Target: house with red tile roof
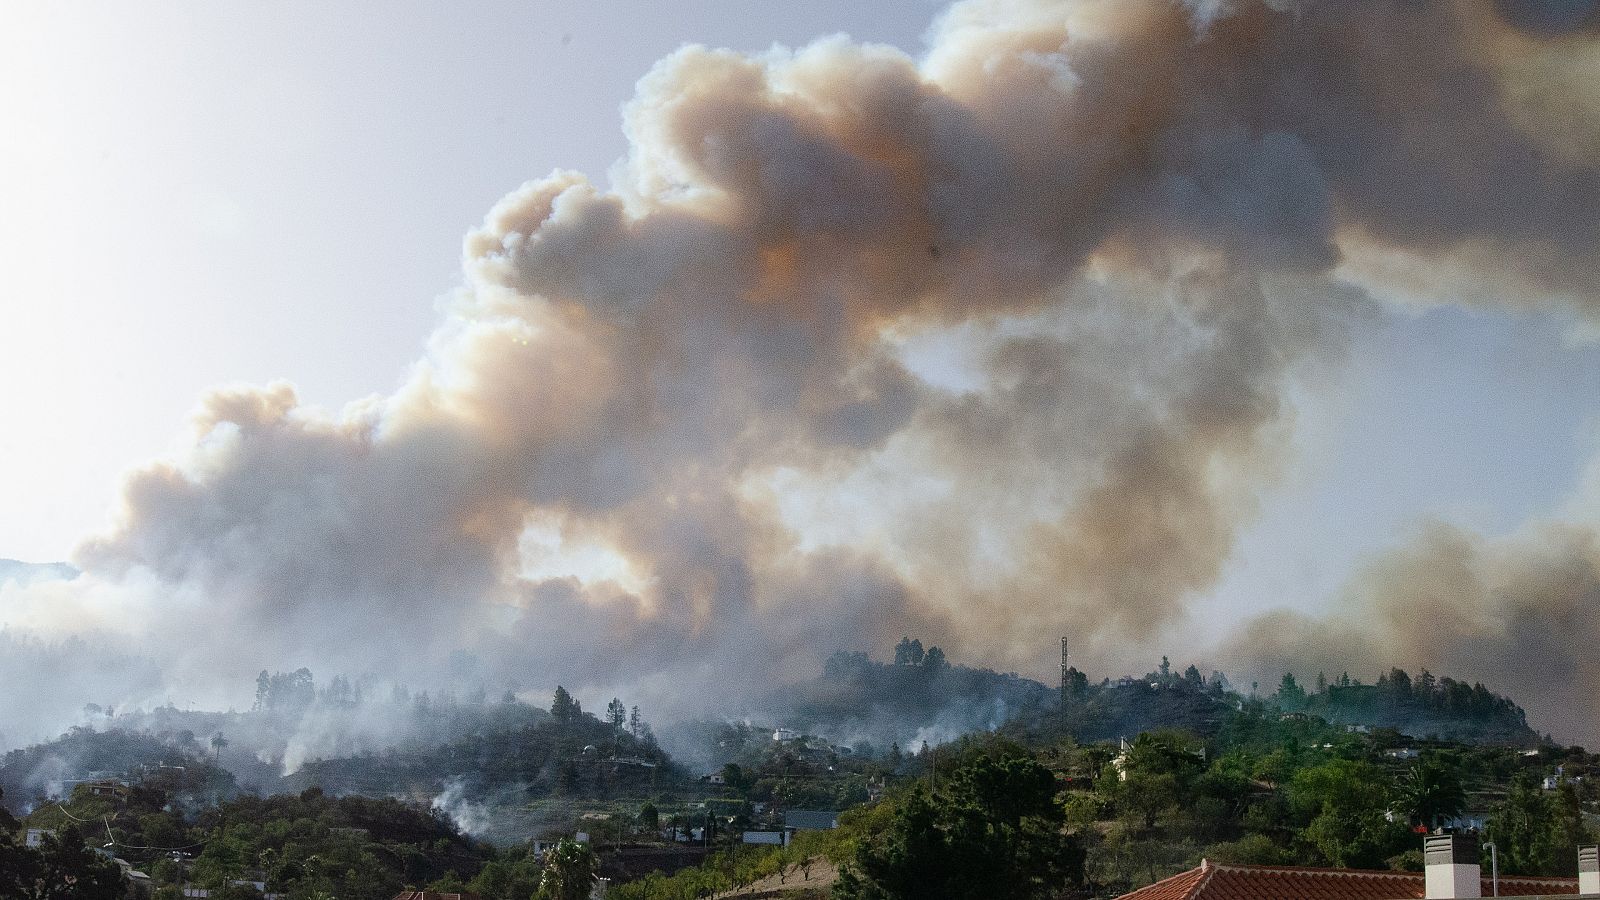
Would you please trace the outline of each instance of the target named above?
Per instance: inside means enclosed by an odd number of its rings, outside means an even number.
[[[1119,900],[1397,900],[1427,897],[1425,873],[1411,872],[1216,864],[1204,860],[1200,866],[1128,894]],[[1507,899],[1518,896],[1569,896],[1578,895],[1577,879],[1504,877],[1499,877],[1499,896]],[[1480,878],[1480,897],[1494,897],[1491,878]]]
[[[1476,833],[1430,834],[1424,840],[1425,872],[1414,872],[1217,864],[1202,859],[1201,865],[1125,895],[1119,900],[1414,900],[1493,897],[1529,900],[1577,896],[1600,898],[1600,847],[1578,847],[1578,878],[1537,878],[1483,873],[1480,863],[1481,853]]]

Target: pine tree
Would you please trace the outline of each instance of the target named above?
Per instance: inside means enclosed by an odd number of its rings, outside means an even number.
[[[896,645],[893,664],[896,666],[910,666],[911,642],[909,638],[903,636],[900,642]]]
[[[553,702],[550,711],[556,721],[562,723],[570,722],[577,717],[579,710],[578,705],[567,691],[559,684],[555,690]]]
[[[624,726],[627,715],[625,706],[618,698],[614,698],[608,706],[607,713],[607,719],[614,729],[620,730]]]

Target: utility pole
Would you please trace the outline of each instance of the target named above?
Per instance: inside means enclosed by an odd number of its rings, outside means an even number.
[[[1062,636],[1060,640],[1061,650],[1060,675],[1060,686],[1059,690],[1060,704],[1063,709],[1067,706],[1069,698],[1069,669],[1067,636]]]

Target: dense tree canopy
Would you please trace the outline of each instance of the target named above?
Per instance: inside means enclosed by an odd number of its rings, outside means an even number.
[[[1082,878],[1083,855],[1078,842],[1064,833],[1065,815],[1056,798],[1055,774],[1023,751],[1011,749],[980,754],[957,768],[945,787],[937,791],[914,790],[899,803],[884,835],[863,843],[835,889],[835,896],[847,900],[892,900],[918,898],[1023,898],[1045,896]]]

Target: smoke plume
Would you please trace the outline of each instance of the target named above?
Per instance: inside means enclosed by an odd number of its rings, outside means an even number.
[[[1321,616],[1279,612],[1262,615],[1242,629],[1225,655],[1273,683],[1282,672],[1348,671],[1370,676],[1393,666],[1465,674],[1512,695],[1529,711],[1530,724],[1561,739],[1600,743],[1600,722],[1595,699],[1600,693],[1600,668],[1593,662],[1600,637],[1600,527],[1594,514],[1600,495],[1600,467],[1597,463],[1562,516],[1528,522],[1509,536],[1485,537],[1442,522],[1427,526],[1408,544],[1373,558]]]
[[[126,628],[163,651],[170,679],[334,660],[345,671],[440,673],[450,651],[469,646],[507,683],[623,685],[663,703],[689,685],[758,685],[813,668],[820,654],[916,633],[960,656],[1039,672],[1063,632],[1092,660],[1182,624],[1187,601],[1212,587],[1259,495],[1286,463],[1293,384],[1339,357],[1350,327],[1391,303],[1494,303],[1600,312],[1600,119],[1590,85],[1600,57],[1592,16],[1526,15],[1496,1],[968,0],[940,16],[923,57],[840,38],[753,55],[688,46],[655,65],[624,112],[630,150],[609,187],[560,171],[513,190],[463,242],[464,279],[426,353],[396,392],[330,413],[303,405],[288,384],[220,389],[204,398],[184,454],[133,474],[116,525],[77,554],[93,595],[71,624]],[[1381,655],[1416,649],[1432,631],[1417,610],[1445,599],[1403,572],[1453,564],[1484,622],[1437,663],[1493,679],[1521,656],[1582,670],[1570,625],[1595,584],[1591,538],[1564,532],[1556,546],[1435,535],[1370,583],[1386,629],[1351,619],[1349,641]],[[32,628],[66,627],[24,598],[7,615]],[[1513,643],[1491,619],[1527,619]]]

